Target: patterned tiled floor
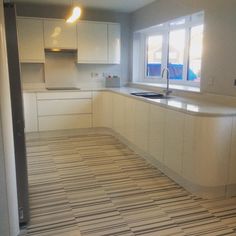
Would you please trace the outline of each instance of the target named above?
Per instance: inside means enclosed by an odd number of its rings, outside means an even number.
[[[113,137],[106,134],[96,134],[80,135],[72,134],[67,136],[49,137],[36,137],[28,138],[27,145],[29,176],[31,222],[27,230],[27,236],[132,236],[136,235],[147,236],[195,236],[206,235],[210,236],[225,235],[236,235],[236,199],[203,200],[190,194]]]

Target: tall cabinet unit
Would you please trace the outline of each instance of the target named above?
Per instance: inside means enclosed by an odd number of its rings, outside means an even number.
[[[17,19],[18,40],[19,50],[20,63],[44,63],[45,61],[44,47],[43,30],[43,20],[39,19],[27,18],[21,18],[21,17]]]
[[[76,28],[76,24],[69,24],[64,21],[66,20],[54,19],[47,19],[45,20],[44,21],[44,40],[45,48],[48,49],[72,49],[76,50],[77,48],[77,39]]]

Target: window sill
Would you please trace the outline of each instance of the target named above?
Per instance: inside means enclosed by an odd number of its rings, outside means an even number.
[[[197,93],[200,93],[200,88],[198,87],[189,86],[185,85],[176,85],[170,84],[170,89],[172,90],[181,91]],[[164,89],[166,88],[166,84],[156,83],[137,82],[133,82],[131,83],[130,84],[130,85],[147,87],[152,88],[164,88]]]

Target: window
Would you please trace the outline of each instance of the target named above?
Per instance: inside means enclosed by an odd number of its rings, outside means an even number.
[[[174,30],[170,31],[169,35],[169,39],[168,62],[168,68],[170,72],[170,79],[173,80],[182,80],[183,78],[183,73],[184,57],[185,53],[186,37],[186,33],[185,29],[181,29],[177,30]]]
[[[161,76],[162,55],[163,35],[156,35],[156,36],[152,36],[148,37],[147,42],[147,69],[146,73],[148,75],[146,76],[153,77]]]
[[[165,82],[165,78],[161,78],[161,73],[163,68],[168,68],[170,72],[170,79],[172,84],[185,84],[199,86],[201,78],[202,47],[204,25],[203,24],[204,12],[200,12],[190,16],[182,17],[178,19],[164,23],[159,25],[142,31],[135,34],[136,42],[136,48],[134,47],[134,63],[134,75],[138,70],[140,74],[136,76],[135,80],[149,82],[159,82],[157,83]],[[137,44],[137,38],[139,38],[139,44]]]

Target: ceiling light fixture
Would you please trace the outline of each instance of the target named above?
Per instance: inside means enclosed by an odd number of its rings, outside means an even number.
[[[70,17],[65,21],[68,23],[73,23],[79,19],[81,15],[81,11],[82,12],[80,7],[76,6],[75,6],[72,11],[72,13]]]

